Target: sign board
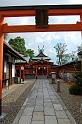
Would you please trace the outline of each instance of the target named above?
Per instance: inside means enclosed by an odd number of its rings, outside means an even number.
[[[36,20],[36,27],[39,28],[47,28],[48,26],[48,9],[46,8],[39,8],[37,9],[36,10],[36,18],[35,16]]]

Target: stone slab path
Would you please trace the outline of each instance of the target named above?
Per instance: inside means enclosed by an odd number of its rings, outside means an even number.
[[[73,118],[69,112],[68,111],[64,104],[52,86],[53,85],[50,85],[48,80],[44,79],[37,79],[35,83],[33,88],[32,88],[31,92],[22,107],[14,121],[13,124],[76,124],[75,120]]]

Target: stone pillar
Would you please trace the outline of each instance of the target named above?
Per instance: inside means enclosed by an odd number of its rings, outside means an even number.
[[[56,73],[55,72],[51,72],[52,80],[52,84],[56,83]]]
[[[60,89],[60,80],[57,80],[57,92],[61,92]]]

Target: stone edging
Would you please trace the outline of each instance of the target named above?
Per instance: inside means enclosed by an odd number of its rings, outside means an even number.
[[[26,104],[28,100],[29,94],[25,101],[23,105],[17,115],[12,124],[18,124],[19,121],[25,108],[26,106]],[[30,93],[33,89],[33,86],[29,93],[30,95]],[[35,84],[35,81],[34,82]]]

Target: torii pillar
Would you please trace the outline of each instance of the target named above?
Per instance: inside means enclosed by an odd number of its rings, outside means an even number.
[[[82,25],[82,12],[80,15],[80,21]],[[82,58],[81,60],[81,79],[82,77]],[[81,32],[81,40],[82,38],[82,30]]]
[[[4,17],[0,17],[0,117],[2,113],[2,83],[3,69],[3,43],[4,39],[2,30],[2,26],[4,19]]]
[[[82,12],[80,15],[80,21],[82,24]],[[81,39],[82,37],[82,30],[81,32]]]

